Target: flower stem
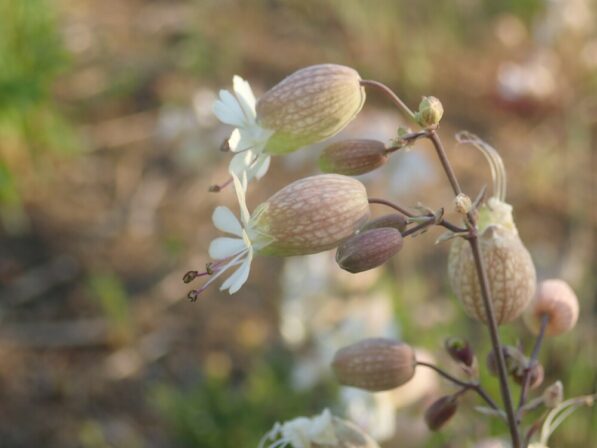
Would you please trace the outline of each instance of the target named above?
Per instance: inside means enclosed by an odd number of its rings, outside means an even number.
[[[486,270],[482,259],[478,236],[476,221],[473,213],[469,212],[467,216],[467,224],[469,228],[469,234],[467,238],[471,247],[481,289],[481,293],[493,350],[496,355],[500,388],[512,441],[513,448],[521,448],[520,436],[506,372],[505,362],[494,313]],[[462,191],[452,168],[440,139],[434,129],[429,132],[429,138],[433,144],[439,159],[450,183],[455,196],[460,195]]]
[[[421,361],[417,361],[417,365],[424,366],[429,368],[437,372],[441,376],[457,385],[462,387],[466,389],[474,390],[481,398],[483,398],[490,407],[495,410],[499,410],[498,406],[482,387],[479,383],[466,382],[459,379],[453,376],[435,365]]]
[[[481,292],[491,339],[493,350],[496,355],[498,374],[501,392],[510,432],[512,440],[513,448],[521,448],[520,437],[507,377],[505,362],[500,341],[488,284],[487,273],[481,255],[476,225],[473,220],[473,226],[471,230],[471,234],[468,240],[470,244],[481,288]]]
[[[521,389],[517,412],[517,419],[520,424],[522,409],[526,401],[528,389],[530,384],[531,370],[538,357],[545,334],[546,328],[550,318],[546,315],[543,315],[541,319],[540,330],[535,342],[528,365],[524,370],[523,381]]]
[[[375,88],[381,91],[386,95],[400,108],[409,115],[410,118],[414,120],[414,114],[410,108],[388,87],[382,83],[377,81],[371,80],[361,80],[360,83],[362,86]]]

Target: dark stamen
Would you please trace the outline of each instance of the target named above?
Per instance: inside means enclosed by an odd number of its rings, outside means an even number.
[[[223,183],[221,184],[215,184],[210,186],[208,190],[210,192],[215,193],[219,192],[223,189],[227,187],[228,185],[232,183],[232,177],[231,177]]]

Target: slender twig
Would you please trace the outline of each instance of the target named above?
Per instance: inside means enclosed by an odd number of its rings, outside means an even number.
[[[421,361],[417,361],[417,365],[424,366],[429,368],[437,372],[441,376],[457,385],[462,387],[466,389],[474,390],[481,398],[483,398],[490,407],[495,410],[499,410],[499,408],[495,402],[487,393],[482,387],[479,383],[475,383],[463,381],[453,376],[447,372],[435,365]]]
[[[445,172],[452,187],[455,197],[462,193],[461,188],[455,175],[442,144],[436,131],[432,130],[428,133],[430,141],[431,140],[442,165]]]
[[[546,329],[549,319],[548,315],[543,315],[541,319],[540,330],[535,342],[528,364],[524,371],[523,377],[523,381],[521,389],[517,412],[517,419],[520,424],[521,417],[523,407],[526,401],[528,389],[530,385],[531,374],[532,368],[537,360]]]
[[[428,137],[428,130],[419,131],[406,134],[399,137],[395,140],[396,146],[391,146],[385,149],[384,154],[390,154],[399,150],[413,143],[417,140],[424,137]]]
[[[435,224],[436,221],[434,217],[430,217],[427,221],[421,223],[406,230],[402,233],[402,237],[404,237],[412,235],[422,230]]]
[[[500,340],[494,313],[486,270],[482,259],[478,237],[476,221],[474,214],[470,212],[467,215],[467,224],[469,227],[469,234],[467,238],[471,247],[481,289],[481,294],[486,315],[486,319],[489,330],[493,350],[496,355],[500,388],[507,418],[508,425],[512,440],[513,448],[521,448],[521,444],[516,417],[508,382],[504,357],[501,348],[502,346]],[[435,130],[431,130],[429,136],[451,185],[455,196],[460,195],[462,191],[449,161],[440,139]]]
[[[391,201],[383,199],[377,198],[369,198],[368,201],[371,204],[378,204],[387,206],[399,212],[408,217],[413,217],[416,215],[410,211],[402,206]]]
[[[480,251],[480,247],[477,233],[476,224],[474,221],[470,236],[468,240],[470,244],[481,288],[481,294],[486,314],[486,318],[489,329],[493,350],[496,355],[498,374],[501,392],[510,432],[512,438],[513,448],[521,448],[520,437],[515,413],[513,405],[506,372],[505,361],[501,348],[502,346],[500,341],[488,284],[487,274]]]
[[[377,198],[369,198],[368,201],[371,204],[377,204],[386,206],[391,208],[397,211],[410,218],[417,216],[412,212],[404,207],[394,202],[385,199]],[[465,232],[467,230],[452,223],[442,218],[437,224],[447,229],[457,233]],[[432,220],[431,225],[436,221]],[[430,224],[424,223],[428,226]],[[409,234],[413,232],[409,232]]]
[[[376,88],[381,91],[385,94],[400,108],[405,112],[414,120],[414,114],[410,108],[388,87],[382,83],[377,81],[371,80],[361,80],[360,83],[363,86],[368,87],[372,87]]]

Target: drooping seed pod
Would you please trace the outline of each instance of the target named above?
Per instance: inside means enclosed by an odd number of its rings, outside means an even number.
[[[322,64],[304,68],[293,73],[265,93],[259,100],[256,106],[257,118],[261,126],[275,132],[266,145],[266,151],[272,154],[286,153],[333,136],[345,127],[359,112],[365,100],[365,90],[360,84],[361,78],[355,70],[345,66],[333,64]]]
[[[461,338],[455,337],[451,337],[445,340],[445,348],[450,357],[456,361],[462,363],[470,368],[473,364],[475,359],[475,355],[469,343],[465,340]]]
[[[424,417],[426,424],[431,431],[436,431],[443,427],[455,414],[458,408],[458,397],[454,395],[448,395],[440,398],[430,405],[425,412]]]
[[[558,335],[566,332],[572,329],[575,325],[578,319],[579,311],[579,306],[577,297],[573,290],[565,281],[558,279],[549,279],[539,283],[535,297],[525,312],[523,318],[526,325],[534,334],[538,334],[540,328],[542,316],[547,316],[548,320],[546,330],[546,334],[552,336]]]
[[[301,179],[292,183],[276,193],[269,199],[257,207],[251,218],[251,230],[268,241],[261,246],[259,254],[283,256],[302,255],[321,252],[336,247],[359,229],[368,218],[370,213],[367,193],[362,183],[350,177],[332,174],[325,174]]]
[[[341,384],[371,391],[381,391],[394,389],[406,383],[414,376],[416,365],[415,352],[409,345],[389,339],[379,338],[369,338],[340,349],[335,355],[332,366],[336,377]]]
[[[364,224],[360,230],[361,233],[367,230],[379,228],[394,228],[398,230],[402,233],[406,228],[407,224],[407,220],[405,216],[398,213],[394,213],[381,216],[373,219]]]
[[[393,256],[402,248],[403,240],[401,233],[397,229],[391,228],[378,228],[360,232],[344,241],[338,248],[336,254],[336,263],[343,269],[352,273],[357,273],[366,271],[382,265]]]
[[[319,160],[319,166],[322,172],[335,173],[352,176],[367,173],[385,164],[388,159],[385,146],[382,142],[376,140],[360,139],[354,139],[334,143],[326,147],[321,154]]]
[[[494,177],[494,195],[479,209],[478,220],[479,243],[482,260],[486,270],[495,318],[498,325],[508,323],[520,316],[533,297],[536,285],[536,274],[534,265],[530,255],[520,238],[512,217],[512,206],[505,202],[506,175],[502,161],[497,151],[477,137],[467,133],[461,133],[456,136],[459,142],[471,143],[483,152],[490,163]],[[452,243],[448,263],[448,273],[452,288],[469,316],[486,323],[487,317],[482,296],[478,274],[470,244],[462,238],[455,238]]]

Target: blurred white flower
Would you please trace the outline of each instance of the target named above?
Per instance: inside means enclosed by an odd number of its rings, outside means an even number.
[[[228,140],[229,149],[236,154],[232,159],[229,166],[230,172],[240,177],[245,173],[248,181],[261,178],[268,170],[271,157],[264,152],[266,144],[274,132],[261,127],[258,122],[255,108],[256,100],[249,83],[240,77],[235,75],[233,79],[233,92],[225,90],[220,90],[219,95],[213,106],[213,111],[220,121],[236,127]]]
[[[327,408],[319,415],[311,418],[303,417],[299,417],[281,424],[277,422],[269,433],[263,437],[258,448],[268,447],[272,448],[285,446],[289,444],[294,448],[310,448],[315,444],[322,444],[328,446],[336,446],[339,442],[334,429],[332,415]]]
[[[225,206],[217,206],[212,216],[215,227],[226,233],[232,234],[236,238],[226,237],[219,237],[212,241],[209,247],[209,256],[216,261],[211,266],[213,273],[208,281],[199,291],[204,290],[217,278],[229,269],[239,266],[237,270],[221,285],[220,290],[228,290],[231,295],[238,291],[248,278],[251,264],[255,250],[265,247],[268,243],[267,239],[251,228],[251,216],[248,211],[245,200],[246,178],[246,173],[244,173],[242,182],[234,173],[232,176],[240,210],[240,220]]]

